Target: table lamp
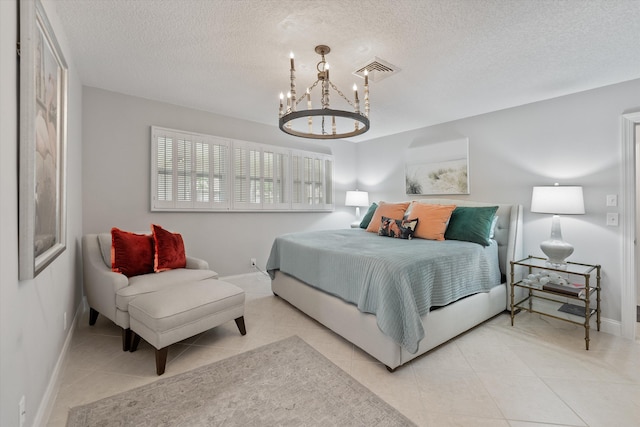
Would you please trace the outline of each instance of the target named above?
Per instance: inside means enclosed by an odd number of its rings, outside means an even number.
[[[368,192],[355,190],[356,191],[347,191],[346,193],[345,206],[356,206],[356,215],[357,219],[360,219],[360,206],[365,207],[369,206],[369,201]]]
[[[583,195],[583,191],[581,186],[561,186],[556,183],[554,186],[537,186],[533,187],[531,207],[531,212],[553,214],[551,233],[549,240],[543,241],[540,246],[543,253],[547,256],[549,265],[556,268],[561,268],[566,267],[566,263],[565,259],[571,255],[574,250],[573,246],[562,239],[560,219],[560,215],[573,214],[585,214]]]

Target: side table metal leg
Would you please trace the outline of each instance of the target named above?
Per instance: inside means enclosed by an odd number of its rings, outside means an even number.
[[[589,350],[589,341],[590,343],[589,332],[590,327],[589,325],[585,325],[585,344],[586,350]]]
[[[589,343],[590,339],[589,335],[590,329],[590,308],[589,299],[587,298],[585,302],[585,325],[584,323],[585,331],[585,342],[586,350],[589,350]]]

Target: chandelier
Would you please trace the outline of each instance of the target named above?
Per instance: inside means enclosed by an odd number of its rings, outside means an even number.
[[[307,88],[305,94],[298,99],[296,95],[294,55],[290,54],[290,90],[287,94],[285,106],[284,94],[280,92],[279,123],[279,128],[284,132],[294,136],[317,139],[337,139],[353,137],[364,133],[370,128],[369,117],[369,87],[367,70],[364,71],[364,112],[361,112],[357,85],[353,85],[354,98],[353,102],[349,99],[329,80],[329,66],[324,57],[331,51],[327,45],[317,45],[314,51],[322,56],[317,65],[317,79],[311,86]],[[351,111],[330,108],[329,95],[330,87],[355,110]],[[311,92],[319,85],[320,87],[320,100],[321,108],[312,108]],[[299,109],[297,105],[306,100],[306,109]],[[314,117],[319,118],[314,123]]]

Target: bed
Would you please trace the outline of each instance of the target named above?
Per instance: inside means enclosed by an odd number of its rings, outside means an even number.
[[[381,362],[391,371],[456,336],[506,310],[509,298],[507,279],[511,261],[522,259],[522,206],[446,199],[421,199],[419,203],[424,204],[480,207],[497,206],[495,230],[487,246],[454,240],[434,241],[419,239],[405,240],[382,237],[361,229],[329,230],[286,234],[275,239],[267,266],[272,282],[273,293],[362,349]],[[449,288],[440,291],[441,282],[453,282]],[[435,253],[430,257],[423,256],[427,252]]]

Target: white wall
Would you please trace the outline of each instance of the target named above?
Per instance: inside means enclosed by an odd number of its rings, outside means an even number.
[[[525,208],[525,253],[542,256],[538,244],[549,236],[551,224],[550,216],[530,213],[531,190],[534,185],[549,185],[554,183],[582,185],[584,190],[586,214],[581,216],[563,216],[562,221],[564,239],[575,246],[575,251],[569,260],[602,264],[603,316],[619,322],[621,318],[621,240],[620,227],[605,227],[606,212],[615,212],[616,208],[605,207],[605,195],[616,194],[621,198],[621,180],[620,115],[640,109],[640,79],[616,85],[411,131],[358,144],[358,184],[361,190],[369,190],[371,200],[405,200],[405,192],[403,154],[408,146],[463,137],[469,137],[470,195],[458,197],[474,200],[522,204]]]
[[[264,269],[274,237],[282,233],[306,229],[346,228],[355,218],[355,209],[344,207],[345,191],[354,189],[356,181],[355,160],[356,144],[340,140],[313,143],[286,135],[275,126],[278,112],[274,109],[274,126],[267,126],[164,103],[134,97],[90,87],[83,87],[83,165],[84,233],[107,232],[114,226],[127,230],[148,231],[152,222],[183,234],[188,254],[207,260],[212,268],[222,275],[240,274],[251,271],[250,258],[256,258],[259,267]],[[334,154],[334,168],[336,211],[332,213],[249,213],[227,212],[192,213],[150,212],[150,129],[152,125],[225,137],[310,150]]]
[[[67,173],[67,250],[33,280],[18,281],[18,196],[17,69],[16,65],[17,1],[1,0],[0,5],[0,198],[0,364],[0,426],[19,426],[18,403],[22,395],[26,396],[26,426],[34,425],[37,414],[42,414],[41,401],[50,388],[50,382],[74,316],[81,300],[80,283],[79,242],[82,227],[81,178],[81,101],[81,88],[63,32],[57,18],[54,5],[47,1],[43,3],[69,66],[69,75]],[[67,312],[69,326],[63,331],[63,312]]]

